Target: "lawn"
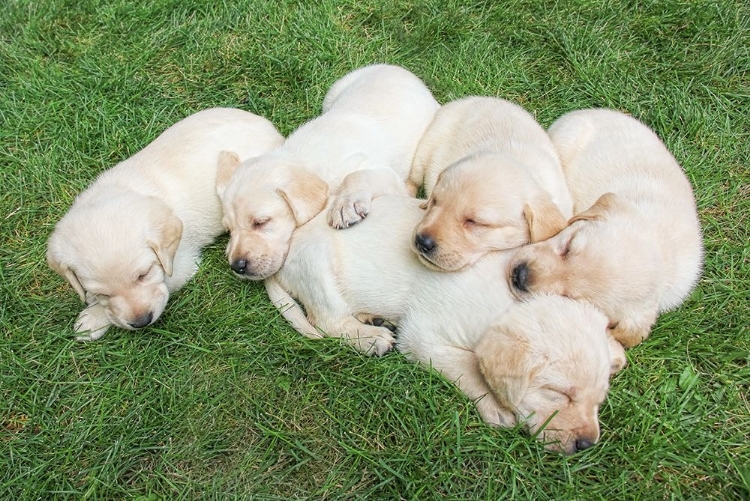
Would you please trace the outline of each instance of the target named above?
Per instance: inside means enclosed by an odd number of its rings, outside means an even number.
[[[323,0],[319,2],[157,0],[150,2],[78,0],[6,0],[0,18],[0,499],[327,499],[750,499],[750,244],[750,7],[746,1],[578,1],[509,0],[504,2]],[[600,413],[602,436],[598,446],[567,458],[550,452],[518,430],[494,429],[483,424],[473,406],[451,383],[393,353],[379,359],[364,356],[335,340],[307,340],[295,333],[270,305],[261,284],[236,280],[224,259],[225,236],[206,250],[198,275],[171,300],[166,312],[153,327],[135,333],[113,329],[101,341],[84,344],[72,340],[72,323],[81,306],[76,293],[45,264],[46,238],[77,195],[100,172],[139,150],[170,125],[193,112],[213,106],[240,107],[268,117],[285,135],[319,112],[326,89],[342,74],[373,61],[402,65],[424,79],[440,103],[471,94],[499,96],[524,105],[545,127],[568,110],[608,106],[633,114],[655,130],[681,163],[695,189],[707,257],[700,285],[682,307],[661,317],[647,342],[628,351],[629,366],[613,379],[610,394]]]

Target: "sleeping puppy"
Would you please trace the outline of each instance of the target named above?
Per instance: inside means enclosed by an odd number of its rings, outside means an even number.
[[[702,240],[692,189],[680,166],[657,136],[647,127],[635,119],[619,112],[605,109],[572,111],[559,119],[549,128],[549,134],[559,153],[574,202],[575,215],[564,230],[551,239],[520,249],[513,259],[508,279],[516,296],[522,298],[538,292],[560,294],[589,302],[603,311],[609,318],[614,337],[628,348],[645,340],[659,313],[679,306],[696,284],[702,265]]]
[[[471,265],[489,251],[507,249],[546,239],[561,230],[572,213],[572,204],[557,154],[546,132],[527,111],[511,102],[491,97],[468,97],[444,105],[436,114],[419,145],[410,176],[412,188],[423,184],[428,195],[427,212],[414,230],[413,248],[425,265],[439,270],[454,271]]]
[[[69,211],[57,224],[48,241],[47,259],[51,268],[65,278],[87,305],[74,322],[78,340],[95,340],[103,336],[111,325],[130,330],[144,327],[156,321],[164,310],[170,293],[181,288],[196,271],[201,249],[223,232],[221,206],[214,187],[219,152],[230,148],[244,158],[258,156],[280,145],[284,140],[268,120],[238,109],[217,108],[201,111],[173,125],[142,150],[103,173],[77,197]]]
[[[224,222],[231,234],[227,252],[231,269],[244,278],[260,280],[275,274],[284,262],[293,232],[324,209],[331,191],[334,195],[326,217],[335,228],[344,228],[356,223],[367,215],[372,198],[388,192],[407,193],[406,181],[417,144],[439,105],[421,80],[403,68],[381,64],[361,68],[350,73],[335,83],[325,97],[322,115],[298,128],[277,151],[242,163],[236,155],[227,152],[220,163],[216,188],[222,200],[225,216]]]
[[[385,195],[373,201],[373,210],[365,222],[343,233],[329,228],[323,214],[296,231],[284,267],[265,283],[271,299],[296,330],[309,337],[341,336],[364,352],[381,355],[395,343],[391,331],[382,325],[362,323],[383,317],[398,325],[398,348],[409,358],[437,369],[474,400],[484,421],[497,426],[513,426],[522,420],[534,434],[544,428],[539,437],[568,453],[591,446],[599,439],[597,409],[608,389],[608,376],[626,364],[621,345],[608,341],[606,317],[591,306],[565,298],[540,296],[521,304],[514,302],[505,281],[506,269],[511,253],[505,251],[490,253],[471,267],[454,273],[442,273],[422,266],[410,248],[411,229],[422,216],[418,199]],[[290,294],[304,304],[306,316]]]

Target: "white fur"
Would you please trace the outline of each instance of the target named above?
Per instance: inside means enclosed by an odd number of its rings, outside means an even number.
[[[497,394],[504,394],[505,388],[492,388],[482,374],[475,349],[491,327],[514,330],[514,335],[522,336],[515,325],[546,325],[552,332],[541,332],[527,339],[537,352],[558,351],[560,356],[550,354],[550,359],[569,361],[577,346],[557,350],[557,334],[541,318],[550,313],[567,332],[561,338],[573,344],[586,343],[585,358],[591,369],[570,384],[592,389],[598,405],[606,391],[610,365],[615,364],[615,355],[610,357],[606,334],[606,318],[588,305],[569,306],[567,299],[538,298],[520,306],[514,303],[505,281],[507,263],[511,255],[508,251],[489,254],[467,270],[451,273],[443,273],[424,268],[409,248],[411,229],[421,216],[420,200],[389,195],[373,200],[373,211],[365,222],[347,231],[336,231],[328,227],[323,214],[296,231],[285,264],[277,274],[266,281],[269,297],[298,331],[309,337],[340,336],[362,351],[380,355],[389,350],[396,341],[387,327],[363,324],[362,319],[384,318],[398,325],[398,348],[412,359],[434,367],[459,386],[466,395],[477,401],[478,410],[485,420],[495,425],[512,426],[519,419],[526,419],[548,402],[542,397],[521,398],[518,403],[526,414],[498,403]],[[544,374],[563,384],[571,374],[555,361]],[[554,411],[547,406],[544,411],[549,413],[539,422],[539,415],[530,422],[539,427]],[[537,324],[518,322],[529,315],[537,319]],[[570,451],[569,429],[565,429],[566,450]],[[307,317],[289,294],[304,304]],[[505,311],[522,310],[512,315],[504,323]],[[562,435],[547,434],[547,439],[562,439]],[[488,366],[487,373],[495,377],[495,369]],[[599,433],[597,428],[590,438],[595,442]],[[624,358],[617,358],[618,368],[624,364]],[[592,403],[585,412],[596,412]],[[494,341],[486,341],[487,347],[494,346]]]
[[[574,215],[568,227],[549,240],[521,249],[514,259],[510,281],[524,286],[513,290],[521,297],[526,292],[564,293],[569,296],[589,301],[608,315],[616,338],[627,346],[635,345],[647,337],[658,313],[674,308],[681,304],[696,284],[702,268],[702,239],[692,188],[680,166],[659,138],[646,126],[634,118],[613,110],[592,109],[570,112],[559,119],[549,128],[549,134],[559,153],[574,203]],[[527,268],[521,274],[521,264]]]
[[[221,150],[232,149],[245,159],[260,155],[278,146],[284,140],[268,120],[238,109],[216,108],[198,112],[173,125],[142,150],[103,173],[77,197],[69,211],[57,224],[49,240],[47,256],[50,266],[68,280],[88,305],[79,316],[74,327],[80,341],[99,339],[112,324],[130,330],[149,319],[148,324],[157,320],[163,311],[170,293],[182,287],[196,271],[201,249],[223,232],[221,205],[215,191],[217,161]]]
[[[484,154],[500,153],[512,158],[524,167],[529,175],[551,199],[565,217],[572,215],[572,202],[564,178],[558,155],[546,132],[531,114],[519,105],[500,98],[471,96],[450,102],[440,108],[419,144],[410,176],[410,182],[417,187],[422,185],[428,198],[438,181],[440,174],[449,167],[472,157],[477,158]],[[513,187],[505,187],[510,191]]]
[[[490,97],[467,97],[444,105],[436,114],[419,145],[410,177],[413,186],[424,184],[425,191],[429,196],[426,213],[415,229],[413,247],[425,264],[446,271],[454,271],[471,265],[487,252],[512,248],[528,243],[545,239],[561,230],[572,213],[572,203],[557,153],[546,132],[526,110],[508,101]]]
[[[328,218],[332,226],[342,228],[356,223],[367,215],[372,198],[388,192],[406,193],[406,181],[417,144],[439,105],[421,80],[403,68],[380,64],[357,69],[336,82],[325,97],[322,115],[299,127],[278,150],[238,166],[229,163],[227,170],[237,169],[226,184],[218,186],[231,236],[228,251],[229,261],[235,271],[245,278],[263,279],[274,274],[284,262],[292,233],[326,207],[329,193],[334,195],[329,207]]]

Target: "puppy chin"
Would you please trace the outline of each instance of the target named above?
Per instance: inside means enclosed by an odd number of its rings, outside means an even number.
[[[577,452],[575,446],[575,442],[570,442],[564,443],[559,441],[555,441],[555,439],[549,439],[549,443],[545,443],[544,447],[549,451],[554,452],[560,453],[566,455],[571,455]],[[545,436],[544,442],[548,442],[548,440]]]
[[[510,277],[508,280],[509,289],[514,299],[518,301],[522,301],[528,299],[532,295],[528,292],[525,292],[518,290],[513,286]]]
[[[417,250],[413,248],[412,249],[417,255],[421,263],[426,267],[434,271],[445,272],[455,272],[460,271],[470,266],[474,261],[469,260],[458,263],[454,263],[450,266],[443,264],[439,264],[429,258]]]
[[[415,253],[422,264],[427,268],[431,270],[436,271],[443,272],[448,271],[438,266],[427,258],[421,253],[415,249],[412,249]]]
[[[244,273],[240,274],[235,273],[235,276],[242,280],[255,281],[261,281],[266,279],[275,274],[276,273],[265,273],[248,270]]]

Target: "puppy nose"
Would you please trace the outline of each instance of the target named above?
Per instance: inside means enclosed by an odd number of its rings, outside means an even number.
[[[231,263],[231,269],[236,273],[241,275],[245,273],[244,272],[247,266],[247,261],[244,259],[237,259]]]
[[[422,253],[427,254],[434,250],[436,246],[436,242],[431,236],[422,234],[417,234],[415,238],[415,245],[418,250]]]
[[[524,262],[519,264],[512,270],[512,274],[511,279],[513,287],[520,291],[524,292],[528,292],[528,287],[529,269],[528,264]]]
[[[575,443],[577,452],[578,451],[582,451],[591,447],[594,445],[594,442],[586,438],[578,438]]]
[[[129,323],[130,326],[136,329],[144,327],[148,325],[152,322],[153,318],[153,312],[149,312],[137,318],[132,322]]]

